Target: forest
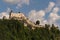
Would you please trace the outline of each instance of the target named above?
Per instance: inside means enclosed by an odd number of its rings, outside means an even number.
[[[60,31],[59,27],[56,27],[53,23],[52,26],[47,24],[46,23],[44,27],[39,27],[41,28],[36,27],[34,30],[28,27],[29,26],[25,27],[23,22],[22,21],[14,20],[13,19],[9,20],[0,19],[0,40],[60,40]]]

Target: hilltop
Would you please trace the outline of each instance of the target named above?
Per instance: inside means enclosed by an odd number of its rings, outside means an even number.
[[[34,30],[30,28],[30,27],[32,26],[28,25],[30,26],[29,28],[28,26],[24,26],[24,22],[22,21],[11,19],[12,20],[1,19],[0,22],[0,40],[60,40],[60,31],[57,26],[56,28],[53,23],[51,27],[50,26],[50,25],[45,24],[45,26],[44,27],[40,27],[39,29],[37,26],[35,30],[34,28]],[[49,29],[49,27],[50,27],[50,28]]]

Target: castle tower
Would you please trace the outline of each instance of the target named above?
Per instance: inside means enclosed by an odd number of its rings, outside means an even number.
[[[40,23],[40,21],[38,19],[36,22],[36,25],[39,25]]]
[[[11,10],[9,14],[9,19],[11,19],[11,13],[14,11]]]

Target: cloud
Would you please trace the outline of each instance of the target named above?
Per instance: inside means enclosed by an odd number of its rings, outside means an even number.
[[[21,2],[17,4],[16,8],[19,9],[21,7],[22,7],[23,4],[25,4],[29,5],[29,1],[31,0],[21,0]]]
[[[52,11],[54,13],[58,13],[59,9],[59,7],[54,7]]]
[[[0,15],[0,19],[4,18],[2,17],[4,16],[8,19],[9,18],[9,14],[6,12],[1,12]]]
[[[9,18],[9,12],[12,10],[10,8],[6,8],[8,9],[4,12],[1,12],[0,15],[0,19],[4,18],[2,17],[5,16],[8,20]]]
[[[58,19],[59,21],[60,17],[58,14],[59,8],[58,7],[54,7],[52,11],[49,16],[49,22],[51,23],[55,23]]]
[[[41,10],[37,12],[38,16],[42,17],[45,16],[45,11],[43,10]]]
[[[55,5],[55,3],[53,2],[49,2],[48,6],[45,10],[45,12],[50,12]]]
[[[47,8],[44,9],[46,10],[42,10],[36,11],[37,10],[32,10],[29,12],[29,16],[28,16],[31,21],[36,22],[36,20],[40,20],[41,24],[45,24],[46,23],[47,25],[48,21],[48,19],[47,21],[44,17],[48,11],[49,13],[55,5],[55,3],[53,2],[49,2],[49,4]]]
[[[47,24],[51,24],[49,25],[53,24],[57,25],[58,24],[59,27],[60,23],[57,23],[57,19],[58,20],[60,20],[60,15],[59,17],[58,13],[60,9],[60,8],[54,5],[57,5],[53,2],[49,2],[49,4],[47,8],[44,9],[46,10],[38,10],[40,11],[32,10],[30,11],[28,16],[29,20],[33,21],[31,22],[36,22],[36,20],[40,20],[40,22],[42,25]],[[47,12],[48,14],[49,12],[49,16],[47,16],[47,20],[45,17]]]
[[[20,0],[3,0],[8,3],[15,4],[20,2]]]
[[[42,25],[42,21],[45,19],[43,18],[45,15],[45,11],[43,10],[38,11],[34,10],[31,10],[29,13],[28,17],[30,21],[31,20],[33,22],[37,22],[35,21],[40,20],[40,21]]]
[[[56,15],[58,14],[50,13],[50,18],[51,20],[50,21],[54,22],[60,18],[60,16]]]
[[[29,5],[29,1],[31,0],[4,0],[4,2],[11,4],[16,4],[17,6],[16,7],[17,9],[21,7],[22,7],[23,4]]]

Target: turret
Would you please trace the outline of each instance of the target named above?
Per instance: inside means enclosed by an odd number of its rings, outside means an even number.
[[[38,19],[36,22],[36,25],[39,25],[40,23],[40,21]]]
[[[9,20],[11,17],[11,13],[14,11],[11,10],[9,14]]]
[[[22,12],[17,12],[20,13]]]

